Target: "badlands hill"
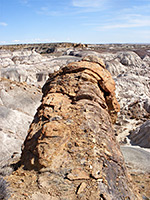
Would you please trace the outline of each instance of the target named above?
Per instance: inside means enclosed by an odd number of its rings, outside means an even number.
[[[121,199],[127,195],[124,189],[125,186],[130,199],[140,199],[140,197],[133,197],[135,188],[129,192],[128,188],[132,188],[126,170],[126,166],[131,174],[134,182],[138,185],[138,189],[143,199],[150,198],[149,187],[150,166],[149,141],[150,136],[149,131],[150,122],[149,119],[150,108],[149,79],[150,58],[149,55],[150,49],[150,45],[93,45],[71,44],[62,44],[19,45],[15,46],[2,46],[0,52],[0,74],[1,78],[0,85],[0,116],[1,120],[0,131],[1,144],[0,155],[0,173],[2,177],[7,175],[7,179],[11,184],[11,189],[14,200],[19,193],[21,199],[36,199],[49,198],[45,196],[52,187],[58,186],[54,180],[59,174],[60,184],[60,191],[58,192],[55,188],[52,196],[56,197],[58,193],[61,199],[62,191],[67,187],[69,193],[75,191],[76,197],[69,197],[73,199],[78,198],[84,193],[86,199],[95,190],[93,197],[99,194],[102,199]],[[100,91],[95,91],[92,85],[97,78],[99,71],[93,74],[92,65],[99,62],[99,58],[103,59],[101,66],[105,67],[111,74],[116,84],[116,96],[120,106],[120,110],[117,121],[115,116],[119,110],[113,112],[113,105],[110,100],[115,98],[113,90],[107,92],[107,86],[101,86],[108,82],[102,78],[103,82],[99,85]],[[56,97],[56,101],[49,109],[59,105],[59,99],[62,99],[61,95],[69,95],[69,99],[64,99],[63,109],[72,109],[69,121],[64,124],[64,116],[60,115],[60,110],[56,111],[58,116],[53,116],[53,111],[44,111],[46,104],[46,97],[51,89],[55,95],[60,94],[60,97]],[[62,129],[68,131],[59,137],[62,138],[62,143],[58,141],[52,136],[57,142],[50,146],[51,152],[47,151],[45,146],[42,146],[43,141],[48,144],[47,139],[42,138],[41,133],[47,134],[48,128],[44,131],[45,123],[54,124],[51,126],[57,126],[59,134],[62,134]],[[18,167],[11,164],[19,161],[27,169],[42,170],[44,165],[47,171],[37,178],[37,173],[31,175],[29,170],[26,177],[21,176],[23,169],[19,167],[17,172],[12,172]],[[72,153],[73,144],[79,127],[85,121],[90,127],[89,131],[80,135],[87,135],[89,141],[84,138],[78,138],[80,145],[75,146]],[[96,162],[96,158],[106,158],[95,165],[101,170],[100,177],[91,179],[97,168],[89,169],[83,166],[87,159]],[[93,144],[97,144],[98,152],[104,156],[97,156],[91,152],[83,158],[80,154],[80,147],[83,148],[83,143],[87,149]],[[61,184],[62,178],[73,176],[80,176],[76,170],[82,168],[85,172],[84,176],[89,177],[82,182],[77,179],[75,182],[67,178],[66,186]],[[28,177],[30,176],[34,179],[33,183],[40,181],[41,186],[33,184],[32,190],[28,193],[27,184],[22,184],[16,182],[18,172],[18,182],[23,178],[23,182],[28,183]],[[123,163],[122,157],[118,145],[115,141],[116,139],[120,143],[126,164],[125,168],[119,169],[120,162]],[[51,155],[55,154],[53,161],[55,164],[40,164],[50,162],[43,159],[46,154],[46,152]],[[72,69],[79,65],[79,68],[69,75],[62,77],[60,71]],[[77,91],[74,91],[79,83],[75,77],[75,74],[78,78],[83,76],[78,96],[76,98]],[[122,180],[117,187],[111,184],[116,181],[116,178],[112,174],[120,177],[119,173],[121,173]],[[51,173],[50,180],[46,177],[50,172],[56,163],[58,169],[56,174]],[[97,102],[101,107],[100,113],[94,113],[88,114],[89,106],[93,106],[92,111],[98,112]],[[99,130],[98,126],[103,118],[101,115],[105,116],[104,121],[107,127]],[[73,165],[68,163],[66,152],[73,155],[71,163],[77,163]],[[42,189],[36,194],[37,187],[44,187],[43,184],[46,184],[47,190],[44,194]],[[41,88],[50,75],[49,80],[43,88],[43,97],[41,107],[40,102],[42,95]],[[71,168],[64,168],[59,165],[62,160]],[[82,65],[83,62],[91,63],[89,69]],[[104,107],[107,108],[108,116],[102,115]],[[108,128],[110,121],[109,114],[115,124]],[[29,152],[35,154],[38,159],[31,159]],[[80,108],[73,107],[80,102],[78,106],[85,107],[86,112]],[[102,194],[93,186],[96,184],[101,188]],[[70,136],[68,128],[74,129],[74,134]],[[122,197],[117,194],[120,186],[122,189]],[[117,163],[118,167],[114,167],[111,163],[111,159]],[[105,177],[107,181],[104,188],[101,183]],[[101,179],[100,183],[96,181],[91,186],[88,184],[92,181]],[[79,160],[86,159],[79,165],[77,159],[79,155]],[[89,60],[82,61],[84,57],[90,55]],[[20,161],[21,150],[21,146],[24,142],[23,151]],[[105,138],[99,133],[104,131]],[[63,86],[63,77],[67,84]],[[81,73],[85,67],[86,77],[85,73]],[[113,86],[113,80],[108,85]],[[39,139],[35,135],[37,130]],[[69,64],[74,62],[78,64],[75,65]],[[65,94],[62,89],[64,87],[66,91]],[[28,145],[30,140],[33,145]],[[21,186],[22,188],[22,193],[19,192]],[[60,147],[56,152],[56,146]],[[69,190],[69,184],[71,184],[71,190]],[[61,85],[61,89],[58,93],[59,87]],[[105,103],[99,102],[103,99]],[[59,159],[60,155],[65,157]],[[103,167],[101,168],[101,162],[103,162]],[[38,109],[37,114],[35,115],[37,107]],[[40,149],[44,149],[43,154]],[[50,186],[47,181],[51,181]],[[89,192],[85,192],[90,187]],[[39,131],[41,126],[43,130]],[[101,145],[104,145],[101,151]],[[118,157],[116,161],[116,152]],[[111,173],[110,170],[116,170]],[[53,83],[49,84],[52,79]],[[28,137],[26,138],[28,129]],[[34,193],[33,197],[30,193]],[[68,69],[63,67],[68,66]],[[110,153],[112,157],[108,156]]]

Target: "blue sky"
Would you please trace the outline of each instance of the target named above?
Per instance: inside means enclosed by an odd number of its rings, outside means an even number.
[[[70,42],[93,43],[150,43],[150,0],[0,0],[0,44],[34,43],[51,42]]]

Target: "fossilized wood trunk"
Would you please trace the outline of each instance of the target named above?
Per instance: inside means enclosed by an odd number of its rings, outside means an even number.
[[[115,122],[119,106],[115,96],[115,84],[110,74],[105,68],[102,62],[98,59],[92,59],[89,56],[82,61],[70,64],[59,71],[51,75],[49,79],[43,87],[43,96],[41,105],[38,109],[33,122],[30,127],[28,135],[24,143],[21,159],[21,163],[25,169],[30,170],[34,169],[43,174],[39,181],[46,180],[46,187],[51,193],[52,197],[65,200],[86,199],[93,200],[101,199],[105,200],[138,199],[133,190],[125,167],[123,158],[118,144],[116,141],[113,129],[112,122]]]

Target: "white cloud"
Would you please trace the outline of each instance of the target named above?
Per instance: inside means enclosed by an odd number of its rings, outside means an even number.
[[[62,12],[59,11],[51,10],[47,7],[41,7],[39,11],[36,11],[37,14],[49,16],[58,17],[56,16],[60,17],[59,16],[67,15],[68,13],[61,11]]]
[[[8,24],[4,22],[0,22],[0,26],[7,26]]]
[[[7,42],[11,44],[13,43],[14,44],[20,44],[35,43],[40,43],[54,41],[56,42],[58,40],[51,39],[53,38],[47,39],[49,38],[44,39],[38,38],[30,38],[32,39],[27,39],[21,40],[17,39]]]
[[[141,27],[150,29],[150,15],[149,11],[147,14],[147,7],[150,8],[149,5],[145,5],[141,6],[134,6],[128,9],[119,10],[118,12],[112,12],[111,16],[110,16],[103,22],[99,23],[99,25],[97,25],[97,30],[114,29],[123,29],[139,28]],[[114,17],[111,17],[112,16]]]
[[[0,44],[6,44],[6,41],[0,41]]]
[[[29,0],[19,0],[20,4],[27,7],[31,7],[31,1]]]
[[[58,17],[62,16],[66,16],[77,15],[83,13],[88,13],[97,12],[101,10],[106,9],[108,6],[108,2],[111,0],[70,0],[70,3],[67,5],[64,4],[64,7],[61,7],[61,9],[58,9],[57,7],[53,9],[53,8],[47,5],[42,7],[36,11],[36,13],[42,15]]]
[[[127,13],[135,13],[133,14],[138,13],[145,13],[143,14],[148,13],[149,13],[150,7],[150,3],[146,4],[145,4],[138,6],[134,6],[127,9],[124,9],[120,12]]]
[[[24,4],[28,4],[29,0],[20,0],[20,2]]]
[[[13,40],[12,43],[19,43],[21,41],[19,40]]]
[[[132,20],[129,22],[125,23],[111,24],[102,26],[101,28],[108,29],[123,28],[130,28],[141,27],[145,27],[150,26],[150,20]]]
[[[88,8],[94,7],[98,7],[102,6],[105,1],[106,3],[106,0],[72,0],[72,5],[76,7],[87,7],[85,8],[90,7]]]
[[[47,7],[41,7],[41,10],[44,11],[48,11],[50,9]]]

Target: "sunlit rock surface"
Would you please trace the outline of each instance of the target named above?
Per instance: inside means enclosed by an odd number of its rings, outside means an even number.
[[[126,146],[121,148],[128,168],[133,175],[139,168],[140,159],[146,159],[140,165],[140,169],[143,175],[136,175],[132,176],[135,181],[135,184],[139,184],[139,188],[142,192],[147,190],[147,196],[150,196],[148,185],[149,177],[148,173],[149,163],[148,148],[144,149],[140,148],[141,141],[146,141],[146,135],[139,131],[142,124],[145,126],[146,121],[149,120],[150,107],[149,98],[150,100],[149,89],[149,80],[150,76],[149,72],[150,62],[150,45],[131,45],[127,44],[97,45],[85,45],[57,44],[36,44],[34,45],[6,46],[6,48],[0,47],[0,74],[1,78],[0,95],[0,114],[1,118],[0,135],[1,140],[0,173],[2,175],[10,174],[13,169],[10,169],[10,165],[14,159],[19,159],[21,146],[26,136],[29,125],[33,119],[36,108],[39,106],[41,97],[40,87],[45,83],[50,73],[58,70],[69,63],[80,60],[87,55],[96,56],[103,59],[107,69],[110,71],[116,83],[116,95],[120,105],[121,109],[118,115],[117,121],[115,125],[115,134],[119,143]],[[39,192],[35,192],[32,198],[36,199],[38,194],[42,198],[47,198],[47,195],[39,194]],[[131,138],[127,137],[131,134],[136,139],[136,143],[132,142]],[[86,186],[83,182],[79,191],[80,192]],[[78,50],[75,46],[79,46]]]
[[[59,71],[51,75],[43,88],[43,96],[41,105],[38,109],[30,128],[23,146],[19,169],[10,176],[9,180],[15,192],[12,196],[13,200],[17,196],[21,197],[24,193],[32,199],[40,198],[55,199],[92,199],[112,200],[121,199],[140,199],[134,190],[124,164],[124,160],[120,151],[120,149],[115,137],[112,123],[116,121],[117,112],[121,110],[115,96],[115,84],[110,74],[100,60],[96,60],[92,57],[88,57],[79,62],[70,63]]]

